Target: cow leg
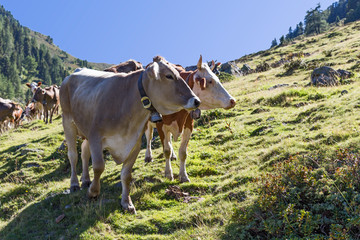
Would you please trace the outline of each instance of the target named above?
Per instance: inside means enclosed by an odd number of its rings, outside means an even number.
[[[192,132],[191,129],[187,128],[185,128],[182,136],[181,143],[179,150],[180,166],[179,174],[180,182],[190,182],[190,180],[188,177],[186,170],[186,164],[187,152],[187,148],[191,135]]]
[[[44,107],[44,121],[46,125],[48,122],[48,111],[46,107]]]
[[[171,153],[170,160],[172,161],[177,159],[177,157],[170,141]]]
[[[171,139],[171,137],[170,132],[166,131],[164,137],[163,145],[164,149],[164,156],[166,161],[165,176],[166,177],[171,180],[173,180],[173,173],[171,165],[170,157],[172,152]]]
[[[147,127],[145,133],[147,145],[145,156],[145,162],[148,163],[153,161],[151,146],[151,143],[153,135],[153,127],[149,121],[147,124]]]
[[[81,150],[82,166],[82,175],[81,180],[82,184],[81,187],[83,188],[87,188],[90,186],[91,182],[89,174],[89,160],[91,155],[90,153],[90,149],[88,140],[85,139],[82,144],[81,146],[82,152]]]
[[[105,163],[103,157],[103,151],[101,142],[100,137],[94,137],[96,138],[89,139],[90,149],[92,159],[92,163],[94,175],[94,178],[88,190],[88,196],[91,198],[96,198],[100,193],[100,178],[105,168]]]
[[[55,107],[53,107],[50,111],[50,123],[52,123],[52,118],[55,111]]]
[[[135,147],[134,146],[134,150],[128,158],[123,164],[121,172],[122,193],[122,195],[121,204],[124,209],[125,210],[130,212],[131,213],[136,214],[136,210],[132,202],[130,195],[130,190],[131,176],[132,168],[134,164],[141,147],[141,141],[138,141]]]
[[[77,161],[78,163],[78,157],[76,145],[77,132],[76,127],[71,121],[71,119],[70,119],[65,116],[63,116],[63,124],[65,137],[68,147],[68,157],[70,162],[71,168],[70,193],[76,191],[80,189],[76,171]]]

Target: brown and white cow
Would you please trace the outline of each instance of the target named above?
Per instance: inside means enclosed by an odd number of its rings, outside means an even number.
[[[141,63],[135,60],[129,59],[131,60],[126,61],[114,66],[112,66],[103,70],[104,71],[118,73],[130,73],[130,72],[138,70],[143,69],[143,67]]]
[[[26,118],[30,120],[37,119],[41,119],[41,114],[42,114],[39,109],[36,108],[36,103],[28,101],[26,106],[25,109],[25,116],[28,117]],[[41,105],[42,107],[42,104]]]
[[[100,193],[100,176],[104,170],[105,164],[103,157],[103,149],[108,149],[117,164],[123,164],[121,172],[122,194],[121,204],[125,210],[135,213],[135,208],[129,195],[132,168],[141,147],[141,138],[145,130],[146,125],[151,113],[143,107],[137,84],[142,83],[144,89],[153,105],[160,114],[167,115],[184,109],[191,110],[197,108],[200,102],[176,70],[165,61],[155,61],[145,70],[140,70],[127,74],[98,71],[87,69],[81,69],[66,78],[61,85],[60,100],[63,113],[63,124],[66,141],[68,145],[68,155],[71,165],[71,178],[70,191],[79,190],[79,183],[76,172],[77,157],[76,140],[78,135],[85,138],[81,147],[81,154],[83,171],[81,179],[84,187],[88,186],[90,182],[88,163],[91,154],[94,177],[88,190],[88,197],[97,197]]]
[[[41,120],[44,113],[44,111],[42,103],[38,102],[35,102],[33,105],[34,111],[38,112],[37,116],[36,118]],[[26,86],[29,87],[34,96],[35,93],[38,88],[41,88],[42,83],[40,82],[34,82],[30,83],[26,83]],[[26,113],[26,108],[25,111]],[[27,105],[28,107],[28,104]]]
[[[147,148],[145,156],[145,162],[152,162],[151,141],[154,127],[157,128],[162,144],[166,161],[165,176],[171,180],[173,180],[173,173],[170,162],[171,158],[176,158],[171,143],[171,134],[175,140],[175,142],[182,133],[181,145],[179,150],[180,166],[180,172],[179,174],[180,182],[190,182],[186,170],[187,145],[190,139],[194,124],[194,121],[189,112],[182,110],[173,114],[163,116],[163,121],[156,124],[149,122],[145,133],[147,140]],[[193,71],[182,71],[179,67],[180,74],[186,81],[195,94],[200,98],[201,102],[199,109],[204,110],[219,108],[229,109],[234,107],[236,103],[234,98],[230,95],[222,85],[218,78],[209,67],[208,64],[202,63],[202,58],[201,55],[197,65],[197,70]]]
[[[20,123],[21,116],[22,110],[19,104],[15,103],[11,100],[5,99],[0,98],[0,122],[1,130],[6,130],[7,127],[8,129],[8,124],[11,124],[15,126],[15,127],[19,125]],[[20,117],[17,115],[20,114]]]
[[[43,88],[38,87],[36,90],[31,102],[37,103],[41,103],[43,105],[44,111],[44,121],[47,125],[48,119],[52,124],[52,118],[55,111],[58,111],[59,105],[60,104],[59,87],[55,85],[41,89]],[[47,118],[49,118],[49,112],[50,114],[50,120]]]

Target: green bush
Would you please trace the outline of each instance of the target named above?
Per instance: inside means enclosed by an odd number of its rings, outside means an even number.
[[[219,76],[218,74],[218,77],[221,83],[229,82],[230,81],[235,80],[235,76],[225,72],[221,72]]]
[[[326,161],[318,156],[297,156],[291,157],[286,161],[274,165],[274,170],[257,178],[257,192],[259,196],[253,205],[235,210],[232,227],[236,229],[234,235],[250,238],[270,239],[275,238],[285,238],[292,239],[296,238],[317,239],[357,239],[360,233],[360,168],[359,163],[360,155],[345,148],[345,150],[339,150],[333,158]]]

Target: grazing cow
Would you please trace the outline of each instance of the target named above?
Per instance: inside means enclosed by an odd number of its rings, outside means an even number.
[[[36,118],[37,119],[41,119],[41,112],[36,107],[36,103],[28,101],[28,102],[25,108],[25,115],[28,119],[32,120]],[[41,105],[42,107],[42,104]]]
[[[44,89],[38,87],[36,90],[34,95],[32,99],[32,102],[36,103],[40,103],[43,105],[44,111],[44,121],[47,125],[48,122],[49,114],[50,111],[50,123],[52,123],[52,118],[55,111],[58,111],[59,103],[60,103],[59,94],[59,87],[55,85],[53,85]]]
[[[147,140],[147,148],[145,156],[145,162],[152,162],[151,141],[154,127],[157,128],[162,144],[166,161],[165,176],[171,180],[173,180],[173,174],[170,159],[172,158],[176,158],[171,143],[171,134],[175,141],[182,133],[181,145],[179,150],[180,166],[180,172],[179,177],[181,182],[188,182],[190,181],[186,172],[186,168],[187,146],[190,139],[194,124],[194,120],[196,113],[192,114],[184,110],[182,110],[173,114],[163,116],[163,121],[155,124],[149,122],[145,133]],[[180,71],[180,75],[185,79],[192,90],[200,99],[202,103],[199,109],[205,110],[209,109],[220,108],[229,109],[235,107],[235,99],[224,89],[217,76],[212,71],[207,64],[202,63],[202,58],[201,55],[197,65],[197,70],[193,71]]]
[[[42,103],[38,102],[35,102],[33,108],[34,106],[35,111],[39,113],[38,114],[37,119],[41,119],[43,114],[43,110],[44,111]],[[42,83],[41,82],[35,83],[37,82],[33,82],[30,84],[31,83],[26,83],[26,86],[30,88],[30,89],[33,94],[34,95],[37,89],[40,88],[41,88]]]
[[[130,72],[138,70],[143,69],[143,67],[141,63],[131,59],[127,61],[114,66],[112,66],[108,68],[103,70],[104,71],[118,73],[130,73]]]
[[[65,78],[61,86],[60,95],[60,101],[63,113],[63,124],[65,136],[68,147],[68,156],[71,166],[71,178],[70,191],[80,189],[76,171],[77,157],[76,139],[78,134],[85,138],[81,147],[81,154],[83,171],[81,179],[83,187],[89,186],[88,196],[92,198],[97,197],[100,193],[100,176],[104,170],[105,164],[103,157],[103,149],[107,149],[113,157],[117,164],[124,163],[121,172],[122,194],[121,204],[125,210],[135,213],[135,208],[129,195],[132,168],[141,147],[141,138],[145,130],[146,124],[151,114],[145,107],[155,108],[160,114],[167,115],[184,109],[193,110],[199,106],[200,102],[176,70],[164,60],[157,61],[154,57],[154,62],[145,70],[140,70],[127,74],[114,73],[84,69],[79,70]],[[94,174],[94,180],[90,181],[88,166],[90,155],[91,155]]]

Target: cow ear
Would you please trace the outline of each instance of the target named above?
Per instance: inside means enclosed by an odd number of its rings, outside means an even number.
[[[39,81],[37,85],[38,85],[38,87],[42,85],[41,81],[40,83]]]
[[[201,54],[199,60],[197,64],[197,69],[201,70],[202,66],[202,56]]]
[[[160,79],[160,75],[159,64],[157,62],[153,62],[147,69],[146,71],[148,75],[151,78],[155,78],[153,79],[158,80]]]

